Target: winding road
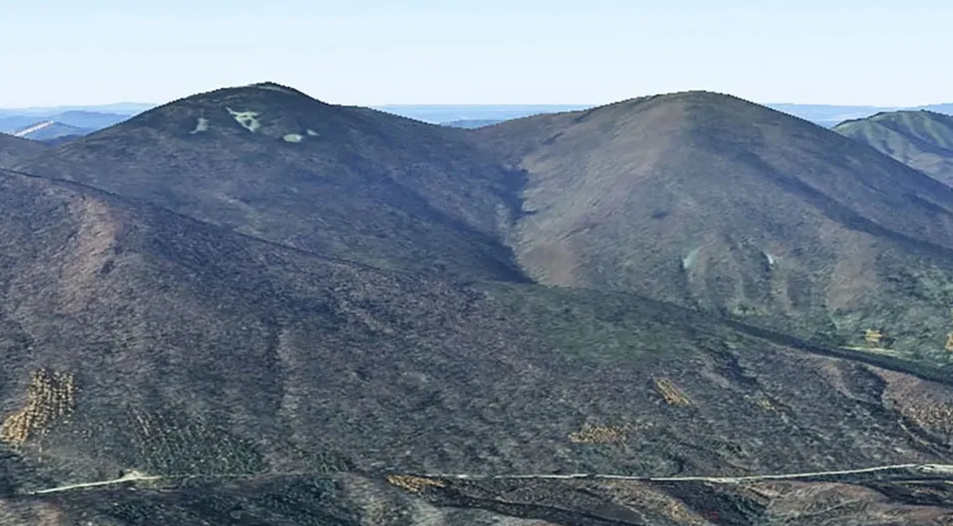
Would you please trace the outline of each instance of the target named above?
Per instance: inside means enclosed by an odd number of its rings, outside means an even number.
[[[771,474],[731,477],[690,476],[670,477],[652,477],[578,473],[561,475],[557,474],[491,475],[455,474],[404,474],[422,478],[450,480],[565,480],[570,479],[625,480],[651,482],[703,482],[715,484],[735,484],[775,480],[801,480],[834,479],[859,475],[875,475],[879,481],[953,480],[953,464],[897,464],[847,470],[808,472],[781,474]],[[180,475],[149,475],[133,471],[115,479],[72,484],[27,492],[26,495],[39,495],[144,481],[176,480],[202,478],[246,478],[260,476],[306,476],[310,473],[298,472],[293,473]]]

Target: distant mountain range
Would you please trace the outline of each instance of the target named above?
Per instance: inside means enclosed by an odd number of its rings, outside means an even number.
[[[595,106],[582,104],[544,105],[404,105],[378,105],[374,109],[424,122],[462,128],[473,128],[491,125],[508,120],[535,115],[583,110]],[[0,132],[12,133],[25,128],[52,121],[67,126],[71,126],[89,133],[118,123],[156,106],[148,103],[118,103],[103,105],[46,107],[16,109],[0,109]],[[881,112],[909,109],[923,109],[940,113],[953,114],[953,104],[938,104],[911,108],[866,106],[778,103],[769,103],[765,106],[811,121],[825,127],[830,127],[847,120],[862,118]],[[59,138],[76,134],[57,134]]]

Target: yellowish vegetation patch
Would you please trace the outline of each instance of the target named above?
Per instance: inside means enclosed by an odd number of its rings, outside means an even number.
[[[395,486],[414,493],[420,493],[425,489],[431,487],[444,487],[447,485],[443,482],[438,480],[428,478],[409,475],[389,475],[386,480],[391,484]]]
[[[655,387],[666,403],[670,405],[683,406],[688,406],[692,405],[692,401],[678,388],[669,380],[665,378],[654,379]]]
[[[768,398],[762,395],[755,396],[751,395],[745,395],[745,399],[749,400],[763,409],[767,411],[777,412],[781,409],[776,405]]]
[[[72,373],[42,369],[33,373],[28,389],[26,405],[19,411],[7,417],[0,426],[0,440],[15,446],[20,446],[36,434],[45,435],[53,423],[62,418],[68,417],[74,411],[76,387]]]
[[[575,443],[602,444],[625,442],[628,436],[626,431],[623,427],[607,426],[594,426],[587,423],[583,425],[580,430],[569,434],[569,441]]]
[[[259,113],[251,111],[235,111],[230,108],[225,108],[236,121],[240,125],[251,132],[255,132],[262,126],[258,120]]]
[[[866,329],[865,332],[865,340],[868,344],[875,345],[879,345],[884,335],[880,330],[872,329]]]
[[[907,412],[912,420],[922,427],[942,429],[949,431],[953,430],[953,407],[943,404],[932,403],[920,405],[910,407]]]

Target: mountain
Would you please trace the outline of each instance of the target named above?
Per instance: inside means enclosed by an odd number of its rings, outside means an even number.
[[[45,142],[52,141],[66,137],[72,138],[76,138],[94,131],[93,129],[80,128],[66,124],[54,121],[42,121],[20,129],[13,132],[12,135],[23,138]]]
[[[953,189],[839,134],[741,99],[701,91],[642,98],[588,110],[525,118],[471,131],[435,126],[368,109],[325,104],[290,88],[267,83],[220,90],[178,100],[15,165],[25,173],[77,181],[131,198],[142,199],[196,219],[299,250],[398,271],[463,280],[537,281],[549,285],[634,293],[838,346],[858,348],[946,368],[949,306],[953,298]],[[889,337],[872,346],[866,331],[880,331]]]
[[[835,127],[834,131],[868,145],[893,158],[923,172],[948,185],[953,185],[953,116],[922,110],[879,113],[868,118],[843,122]]]
[[[45,122],[53,121],[63,125],[88,130],[97,130],[108,127],[128,119],[129,115],[124,114],[84,111],[78,110],[70,110],[52,113],[18,113],[6,112],[0,113],[0,132],[13,133],[19,130]]]
[[[950,463],[946,414],[953,405],[953,387],[901,371],[871,365],[795,339],[635,296],[514,283],[457,284],[315,256],[75,183],[0,171],[0,291],[0,347],[0,519],[9,524],[327,524],[429,524],[438,516],[455,523],[519,524],[524,521],[587,525],[692,524],[715,517],[743,525],[757,517],[802,517],[799,525],[837,517],[813,506],[850,499],[856,518],[936,517],[950,508],[939,487],[934,497],[911,495],[911,468],[897,468],[893,478],[834,473],[785,484],[754,480],[720,486],[690,482],[546,479],[554,474],[599,473],[645,477],[753,475],[857,469],[873,465]],[[543,479],[479,478],[539,473]]]
[[[43,143],[6,134],[0,133],[0,168],[12,165],[19,160],[36,155],[47,149]]]
[[[520,264],[535,281],[556,286],[632,292],[694,308],[730,315],[759,325],[850,346],[872,346],[887,352],[943,364],[949,362],[946,344],[953,287],[953,189],[835,132],[737,98],[705,92],[686,92],[631,100],[582,112],[533,117],[468,131],[473,141],[526,175],[522,216],[508,237]],[[869,345],[866,330],[879,330],[893,338],[891,345]]]
[[[266,83],[189,96],[17,163],[0,178],[0,523],[61,525],[336,524],[663,525],[748,524],[939,524],[951,514],[953,382],[946,343],[953,290],[953,189],[862,144],[807,122],[730,96],[694,92],[648,97],[583,111],[526,118],[474,130],[436,126],[369,109],[325,104],[285,86]]]
[[[404,269],[463,278],[524,279],[499,231],[518,213],[518,203],[511,199],[511,187],[519,185],[519,174],[504,170],[451,130],[363,108],[327,105],[292,89],[272,84],[262,84],[205,93],[158,107],[123,123],[55,148],[42,157],[19,165],[24,172],[78,181],[129,197],[141,198],[198,219],[312,253],[334,256],[393,269]]]

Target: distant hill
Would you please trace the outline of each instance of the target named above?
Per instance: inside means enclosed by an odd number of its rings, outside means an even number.
[[[949,185],[953,185],[953,116],[922,110],[879,113],[868,118],[844,122],[834,127],[834,131],[868,145]]]
[[[35,114],[31,113],[19,114],[14,113],[0,114],[0,132],[11,133],[45,122],[55,122],[63,125],[85,130],[96,130],[108,127],[128,119],[130,115],[72,110],[63,112],[44,114]]]
[[[13,132],[12,135],[23,138],[46,142],[64,137],[71,137],[73,138],[91,133],[94,129],[81,128],[54,121],[45,121],[36,123]]]
[[[0,168],[6,167],[16,163],[16,162],[40,153],[44,151],[47,147],[43,143],[6,134],[0,132]]]
[[[496,120],[492,119],[463,119],[459,120],[455,120],[441,123],[441,125],[460,128],[477,128],[490,125],[497,124],[505,121],[501,119]]]
[[[119,103],[97,105],[66,105],[47,107],[5,108],[0,108],[0,118],[14,115],[31,116],[36,120],[43,118],[45,116],[58,115],[69,112],[112,114],[127,116],[131,116],[148,110],[156,106],[156,104],[144,103],[121,102]]]
[[[879,112],[892,110],[896,108],[872,106],[830,105],[816,104],[769,103],[764,106],[790,114],[829,128],[839,123],[849,119],[863,118]]]
[[[566,104],[562,105],[552,105],[530,104],[524,105],[512,104],[490,105],[475,105],[459,104],[457,105],[387,105],[374,107],[375,109],[396,115],[434,124],[455,121],[491,120],[499,121],[541,114],[555,113],[585,109],[591,105]]]
[[[945,343],[953,282],[953,190],[859,143],[790,116],[729,96],[703,92],[689,92],[636,99],[581,112],[518,119],[469,132],[475,141],[528,175],[522,195],[524,215],[509,237],[519,262],[534,280],[553,285],[633,292],[687,306],[714,311],[804,335],[826,334],[852,345],[862,345],[864,330],[882,328],[897,338],[896,348],[945,363]]]
[[[941,104],[936,104],[923,106],[914,108],[909,108],[912,109],[923,110],[950,115],[953,115],[953,103],[945,103]]]

